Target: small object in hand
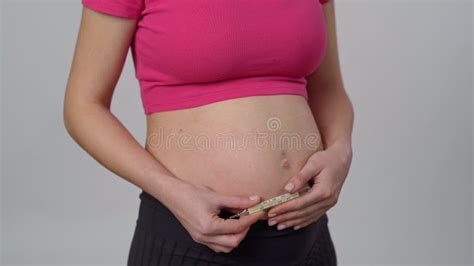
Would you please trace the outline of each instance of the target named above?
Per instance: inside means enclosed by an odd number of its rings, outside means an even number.
[[[229,219],[237,218],[241,216],[246,215],[252,214],[269,208],[283,203],[290,200],[298,197],[302,194],[306,192],[311,188],[309,186],[293,193],[286,193],[266,200],[256,205],[246,209],[229,217]]]

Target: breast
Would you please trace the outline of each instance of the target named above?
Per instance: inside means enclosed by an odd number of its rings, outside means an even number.
[[[132,48],[137,78],[141,80],[152,81],[159,85],[170,85],[209,82],[242,77],[271,75],[300,78],[308,75],[318,67],[322,59],[326,43],[326,36],[323,13],[319,1],[313,0],[226,0],[151,0],[146,2],[146,6],[139,21]]]
[[[307,102],[303,97],[295,95],[274,95],[247,97],[219,102],[195,108],[151,114],[148,118],[147,149],[171,172],[178,178],[190,183],[206,185],[216,191],[230,195],[241,195],[258,194],[265,198],[269,198],[284,193],[282,189],[287,181],[301,169],[311,155],[322,148],[319,131]]]

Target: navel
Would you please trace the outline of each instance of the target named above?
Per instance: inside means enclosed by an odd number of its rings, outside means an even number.
[[[290,166],[289,160],[287,158],[283,158],[285,159],[282,159],[280,166],[283,168],[289,168]]]

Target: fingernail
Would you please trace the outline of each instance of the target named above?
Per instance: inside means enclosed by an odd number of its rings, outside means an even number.
[[[268,215],[269,217],[273,217],[277,215],[278,214],[271,212],[273,213],[269,213]]]
[[[278,230],[281,230],[286,228],[286,225],[284,224],[279,224],[277,227]]]
[[[278,222],[274,220],[270,220],[268,223],[269,226],[272,226],[276,224]]]
[[[295,225],[294,230],[297,230],[301,228],[300,226],[296,226]]]
[[[260,197],[257,195],[253,195],[248,198],[251,200],[256,200]]]
[[[294,188],[294,184],[290,182],[289,184],[288,182],[284,189],[288,191],[288,192],[292,192],[290,191]]]

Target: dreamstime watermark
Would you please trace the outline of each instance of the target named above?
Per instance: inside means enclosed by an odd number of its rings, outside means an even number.
[[[319,132],[315,132],[303,134],[292,132],[286,132],[282,130],[282,121],[277,117],[270,117],[266,122],[266,127],[263,129],[257,129],[243,133],[222,133],[210,134],[206,133],[198,134],[190,134],[185,132],[165,134],[163,128],[159,127],[157,132],[151,133],[148,137],[147,144],[150,148],[157,149],[203,150],[216,150],[220,149],[233,150],[257,149],[261,150],[268,149],[280,150],[284,149],[288,150],[317,149],[321,144]]]

